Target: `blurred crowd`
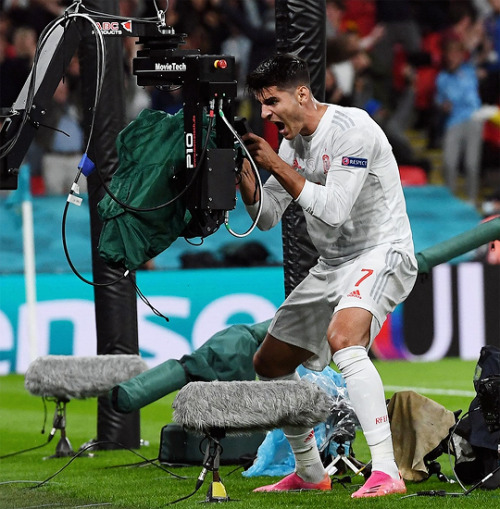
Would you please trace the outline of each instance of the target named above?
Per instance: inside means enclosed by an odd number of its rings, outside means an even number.
[[[328,101],[356,106],[368,111],[384,129],[391,143],[400,166],[418,167],[424,170],[428,179],[433,169],[432,161],[416,151],[407,135],[409,128],[418,129],[425,134],[426,149],[442,149],[442,177],[453,193],[458,193],[476,206],[480,205],[485,175],[489,169],[500,173],[500,139],[489,140],[484,134],[486,125],[497,116],[500,102],[500,0],[472,0],[424,1],[420,0],[372,1],[326,0],[330,34],[327,43],[327,59]],[[494,124],[491,130],[496,133]]]
[[[442,149],[442,177],[451,190],[478,206],[484,198],[484,178],[487,173],[500,173],[500,0],[326,0],[327,59],[326,64],[326,102],[362,107],[383,127],[391,143],[400,166],[420,168],[424,181],[429,181],[434,163],[413,146],[407,131],[416,130],[424,134],[426,149]],[[275,50],[275,0],[123,0],[119,2],[122,17],[156,17],[158,8],[164,11],[166,23],[178,32],[187,34],[185,48],[197,49],[206,54],[229,54],[235,56],[239,87],[238,114],[247,118],[256,132],[266,135],[257,105],[244,93],[245,74]],[[31,171],[33,192],[40,194],[66,193],[73,179],[82,148],[79,65],[75,56],[54,96],[51,110],[27,156]],[[69,2],[54,0],[0,0],[0,106],[4,111],[11,107],[28,75],[41,31],[49,22],[62,14]],[[137,87],[130,68],[138,47],[132,38],[123,38],[123,65],[126,72],[127,119],[132,121],[143,108],[152,108],[174,113],[182,106],[182,92]]]

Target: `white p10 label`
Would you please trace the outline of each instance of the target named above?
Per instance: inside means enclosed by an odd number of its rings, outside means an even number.
[[[186,168],[191,169],[195,167],[195,144],[194,142],[195,138],[193,133],[185,133],[185,137],[186,163]]]

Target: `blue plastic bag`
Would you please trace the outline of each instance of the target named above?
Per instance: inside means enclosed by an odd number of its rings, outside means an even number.
[[[297,370],[300,377],[317,384],[331,396],[336,398],[342,409],[340,412],[335,412],[323,423],[318,424],[314,429],[317,444],[320,451],[335,457],[339,443],[334,440],[341,436],[344,447],[349,450],[351,442],[354,438],[355,430],[358,424],[348,398],[345,382],[342,376],[329,367],[320,372],[315,372],[300,366]],[[268,433],[257,451],[257,456],[252,466],[241,474],[246,477],[263,476],[284,476],[293,472],[295,468],[295,459],[289,443],[281,429],[274,429]]]

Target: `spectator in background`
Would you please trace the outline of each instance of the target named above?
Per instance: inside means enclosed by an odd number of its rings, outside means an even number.
[[[378,41],[384,37],[385,29],[382,24],[365,25],[362,31],[357,21],[348,18],[347,6],[349,5],[349,0],[326,0],[326,35],[327,41],[333,41],[337,38],[350,33],[356,34],[358,39],[359,49],[366,51],[371,51]],[[369,4],[373,2],[369,0],[365,3]]]
[[[11,1],[7,3],[11,4],[5,7],[14,26],[29,26],[35,30],[38,38],[45,27],[56,18],[63,14],[65,8],[65,4],[69,5],[70,2],[64,2],[60,0],[24,0],[20,1]]]
[[[220,11],[228,25],[232,25],[244,36],[250,41],[250,47],[247,58],[247,72],[251,72],[260,62],[273,53],[276,45],[275,24],[275,0],[243,0],[237,5],[229,0],[211,0],[212,5]],[[249,97],[247,103],[242,105],[240,114],[248,119],[252,130],[260,135],[264,134],[264,125],[260,115],[260,108],[257,101],[253,97]]]
[[[492,109],[495,105],[497,109],[496,116],[498,120],[498,109],[500,105],[500,0],[488,0],[490,9],[483,19],[484,33],[484,39],[478,61],[481,100]],[[483,160],[486,171],[491,168],[496,178],[495,190],[489,196],[485,196],[485,200],[482,205],[483,213],[488,214],[500,212],[500,187],[498,187],[498,177],[500,169],[500,139],[498,134],[500,130],[498,121],[494,121],[494,113],[489,119],[483,133]]]
[[[377,73],[375,82],[376,86],[375,92],[376,98],[383,103],[385,107],[392,107],[395,98],[393,82],[394,58],[396,45],[400,44],[407,55],[418,53],[421,49],[421,31],[414,14],[410,0],[376,0],[376,15],[377,22],[385,27],[384,35],[378,41],[371,52],[373,59],[373,68]]]
[[[490,0],[473,0],[473,3],[477,11],[479,16],[482,18],[484,18],[490,15],[492,10],[491,3],[490,5]]]
[[[0,64],[0,106],[10,108],[16,99],[30,72],[37,45],[37,35],[34,29],[27,26],[21,26],[14,29],[12,37],[12,45],[5,48],[5,56],[3,60]]]
[[[477,206],[481,169],[481,158],[483,121],[475,116],[479,111],[481,106],[481,100],[479,94],[479,85],[475,69],[467,57],[467,51],[463,41],[455,37],[449,37],[443,41],[443,68],[437,77],[435,103],[444,120],[443,149],[443,162],[446,184],[454,194],[457,190],[457,180],[461,162],[463,161],[466,177],[466,189],[468,198],[471,203]]]
[[[405,71],[405,85],[398,96],[398,100],[394,104],[392,109],[386,107],[374,97],[372,73],[372,64],[370,53],[364,49],[363,41],[356,32],[348,31],[327,41],[327,62],[326,83],[327,101],[335,104],[358,107],[366,110],[378,124],[382,127],[392,146],[395,157],[399,165],[419,166],[428,175],[432,169],[430,161],[425,158],[417,156],[406,133],[413,119],[415,97],[414,82],[414,70],[408,65]]]
[[[382,25],[374,25],[366,28],[363,36],[356,21],[347,19],[347,7],[350,3],[345,0],[326,0],[326,9],[327,19],[326,23],[327,43],[326,59],[327,71],[326,100],[335,104],[362,107],[373,96],[372,63],[370,52],[379,39],[384,36],[384,29]]]
[[[252,71],[265,58],[274,52],[275,44],[275,4],[274,0],[241,0],[239,7],[229,0],[211,0],[212,4],[219,9],[224,16],[227,23],[233,25],[252,42],[248,65],[248,71]]]
[[[484,31],[482,22],[474,5],[471,0],[457,0],[449,5],[448,14],[449,23],[448,27],[443,30],[442,37],[443,40],[453,38],[461,40],[465,49],[470,57],[474,56],[483,38]]]
[[[343,18],[345,11],[345,0],[326,0],[326,36],[327,40],[331,39],[335,37],[339,36],[342,31],[341,27]]]
[[[4,58],[0,60],[0,106],[8,110],[13,106],[30,73],[36,50],[38,37],[35,29],[25,25],[13,28],[12,33],[12,44],[9,45],[7,40],[4,40]],[[43,153],[42,149],[35,140],[30,145],[27,151],[24,162],[29,165],[31,181],[42,181],[42,166],[41,164]]]
[[[416,71],[416,79],[415,86],[416,90],[415,107],[417,122],[417,127],[422,128],[427,132],[427,149],[441,149],[443,129],[441,112],[435,108],[436,79],[442,68],[443,57],[442,53],[443,41],[452,37],[462,41],[470,57],[475,59],[476,52],[481,39],[482,27],[475,4],[472,0],[454,0],[452,1],[428,2],[418,2],[414,4],[416,8],[416,15],[423,34],[421,55],[410,56],[409,60],[414,64]],[[417,61],[414,57],[419,57]]]
[[[432,164],[430,160],[417,154],[406,133],[413,121],[415,98],[415,74],[414,69],[408,65],[405,71],[406,79],[406,84],[398,96],[398,100],[395,106],[392,110],[385,109],[378,101],[372,99],[363,107],[383,129],[392,147],[394,155],[399,167],[404,166],[411,166],[421,168],[428,177],[432,170]]]
[[[359,33],[361,37],[364,37],[372,31],[376,25],[376,0],[345,0],[344,4],[345,10],[342,22],[342,26],[344,30],[355,30]]]
[[[491,12],[483,19],[484,33],[482,49],[478,64],[481,72],[480,79],[480,92],[483,103],[494,104],[500,105],[500,0],[489,0],[491,7]]]
[[[336,84],[337,88],[334,92],[327,86],[327,90],[330,96],[326,98],[328,101],[347,106],[356,106],[361,107],[372,96],[371,81],[365,72],[371,67],[371,60],[367,52],[362,49],[360,36],[355,31],[347,31],[327,41],[327,74],[332,74]],[[365,97],[368,92],[369,97]]]
[[[77,174],[79,163],[83,153],[83,134],[77,109],[70,101],[68,82],[61,80],[55,92],[50,106],[47,113],[46,126],[42,126],[39,132],[39,141],[42,145],[44,152],[42,163],[42,171],[46,194],[51,195],[68,193]],[[86,192],[86,178],[80,178],[78,182],[81,192]]]
[[[245,81],[249,66],[249,60],[252,43],[249,38],[242,33],[232,24],[230,28],[231,35],[222,43],[221,49],[221,53],[225,55],[231,55],[235,57],[238,92],[239,99],[245,95]]]
[[[175,9],[178,15],[177,19],[177,23],[174,27],[178,33],[186,33],[189,39],[188,45],[182,47],[199,49],[202,54],[220,53],[221,44],[229,36],[229,30],[218,11],[213,5],[211,0],[185,0],[176,3]]]

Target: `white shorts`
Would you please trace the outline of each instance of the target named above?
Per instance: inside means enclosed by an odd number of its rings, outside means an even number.
[[[313,356],[304,363],[307,368],[319,371],[325,368],[331,361],[331,351],[326,336],[328,326],[334,313],[341,309],[355,307],[367,309],[373,316],[371,327],[369,348],[380,330],[387,316],[400,303],[404,301],[414,286],[418,271],[414,257],[396,250],[391,246],[381,246],[357,258],[337,266],[331,266],[319,261],[317,265],[311,269],[309,274],[291,293],[278,310],[269,327],[269,333],[281,341],[298,346],[312,352]]]

